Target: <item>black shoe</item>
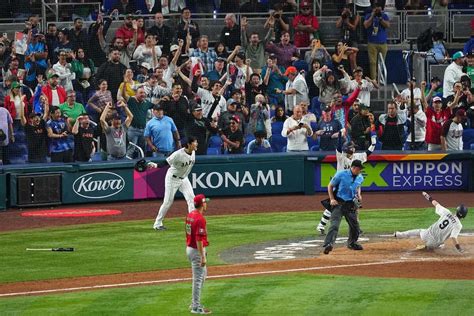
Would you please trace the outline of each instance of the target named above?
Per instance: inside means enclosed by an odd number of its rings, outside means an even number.
[[[325,246],[324,245],[324,249],[323,253],[325,254],[329,254],[333,249],[333,246],[330,244]]]
[[[351,243],[353,244],[348,245],[348,248],[352,250],[363,250],[363,248],[360,244],[356,243]]]
[[[162,226],[154,227],[154,230],[159,231],[166,230],[167,228],[165,226],[161,225]]]

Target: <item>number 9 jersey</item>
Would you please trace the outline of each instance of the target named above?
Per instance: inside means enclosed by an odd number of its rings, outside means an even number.
[[[449,237],[457,238],[462,229],[462,225],[458,217],[450,212],[449,210],[439,204],[437,204],[435,211],[440,217],[437,222],[436,222],[427,229],[422,231],[420,235],[421,239],[425,241],[427,248],[436,248],[443,244]]]

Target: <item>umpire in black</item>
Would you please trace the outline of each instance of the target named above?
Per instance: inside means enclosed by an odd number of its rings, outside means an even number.
[[[324,243],[324,254],[329,254],[333,249],[335,241],[337,237],[342,216],[344,216],[349,226],[349,236],[347,244],[348,248],[354,250],[363,250],[363,247],[357,243],[359,235],[359,225],[356,210],[361,200],[361,185],[364,179],[361,173],[363,168],[363,163],[359,160],[354,160],[351,165],[350,169],[338,171],[331,180],[328,186],[328,191],[331,209],[331,224]]]

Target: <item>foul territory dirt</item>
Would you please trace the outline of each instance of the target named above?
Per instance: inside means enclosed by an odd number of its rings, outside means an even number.
[[[328,255],[323,255],[321,249],[315,250],[315,257],[307,259],[283,260],[260,263],[252,263],[209,267],[209,278],[230,277],[242,277],[263,274],[302,272],[321,274],[356,275],[374,277],[391,277],[474,280],[474,237],[462,237],[461,242],[466,245],[467,253],[460,255],[453,251],[449,242],[444,249],[435,251],[415,250],[417,240],[396,240],[391,238],[381,241],[366,243],[363,251],[352,251],[343,247],[337,247]],[[0,231],[6,231],[77,224],[144,219],[150,219],[150,229],[161,201],[139,201],[116,204],[79,205],[80,208],[120,209],[122,214],[113,216],[99,217],[49,218],[21,217],[22,210],[12,209],[0,213]],[[111,285],[152,281],[177,282],[176,279],[185,279],[190,277],[190,269],[176,269],[137,273],[117,274],[41,281],[0,284],[0,294],[35,292],[53,290],[68,291],[72,288],[90,289],[102,285]],[[324,194],[309,196],[294,195],[232,198],[214,198],[209,207],[208,215],[243,214],[250,213],[321,210],[319,201],[326,196]],[[365,193],[363,204],[366,209],[390,209],[424,207],[430,206],[421,196],[420,192]],[[448,207],[453,207],[461,203],[474,207],[474,194],[467,192],[437,192],[433,194],[439,202]],[[184,217],[187,208],[184,201],[176,200],[167,217]],[[456,269],[452,270],[455,263]]]

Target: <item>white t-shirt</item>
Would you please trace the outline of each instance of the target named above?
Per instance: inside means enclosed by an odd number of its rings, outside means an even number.
[[[300,74],[298,74],[293,81],[288,80],[286,84],[286,90],[293,89],[297,90],[296,94],[285,95],[285,101],[286,109],[292,111],[294,107],[302,102],[309,103],[309,99],[308,94],[309,90],[307,86],[305,78]]]
[[[413,91],[415,103],[419,104],[422,96],[420,88],[414,88]],[[408,101],[408,103],[409,105],[411,101],[410,89],[406,88],[400,94],[402,97]]]
[[[362,79],[362,84],[360,87],[357,82],[358,81],[352,80],[349,83],[349,92],[352,92],[358,88],[360,89],[360,94],[359,92],[358,99],[359,97],[361,103],[363,103],[369,107],[370,107],[370,99],[371,101],[370,93],[375,88],[373,84],[365,79]]]
[[[463,132],[463,128],[462,124],[458,123],[456,123],[451,120],[451,124],[449,126],[449,131],[448,129],[446,136],[445,134],[445,139],[448,152],[450,150],[463,150],[463,143],[462,138]]]
[[[417,113],[415,115],[415,142],[421,142],[425,141],[426,133],[426,128],[427,118],[425,113],[420,109],[419,109]],[[410,132],[407,138],[407,142],[411,142],[411,134]],[[411,117],[408,117],[408,112],[407,114],[408,120],[411,121]],[[408,111],[406,108],[404,111]]]
[[[462,225],[458,217],[452,214],[449,210],[438,204],[435,209],[436,212],[440,217],[437,222],[436,222],[427,229],[422,231],[420,234],[421,239],[425,241],[427,248],[436,248],[443,244],[449,237],[457,238],[462,229]]]
[[[366,152],[360,153],[354,153],[351,158],[348,158],[346,154],[344,153],[340,153],[340,152],[336,150],[337,170],[338,171],[339,171],[352,168],[351,167],[351,165],[354,160],[360,160],[364,164],[367,160],[367,154]]]
[[[16,113],[16,117],[13,119],[20,119],[21,117],[21,112],[22,101],[20,96],[18,95],[16,96],[15,96],[13,100],[14,102]]]
[[[306,128],[302,128],[295,130],[288,135],[288,129],[297,127],[300,123],[304,123],[310,126],[310,122],[306,121],[304,117],[300,121],[296,121],[293,117],[289,117],[289,118],[285,120],[282,131],[281,133],[283,137],[288,137],[287,148],[288,151],[300,151],[309,150],[308,142],[307,141],[307,137],[312,136],[312,131],[308,134]]]
[[[195,154],[194,150],[191,154],[186,153],[185,148],[181,148],[173,153],[166,159],[170,167],[169,172],[174,175],[180,178],[184,178],[187,177],[195,163]]]
[[[59,96],[57,90],[58,89],[54,89],[50,90],[52,91],[52,100],[51,105],[55,106],[59,106],[60,104]]]
[[[371,5],[371,4],[370,0],[355,0],[355,4],[358,6],[363,7],[370,7]]]

